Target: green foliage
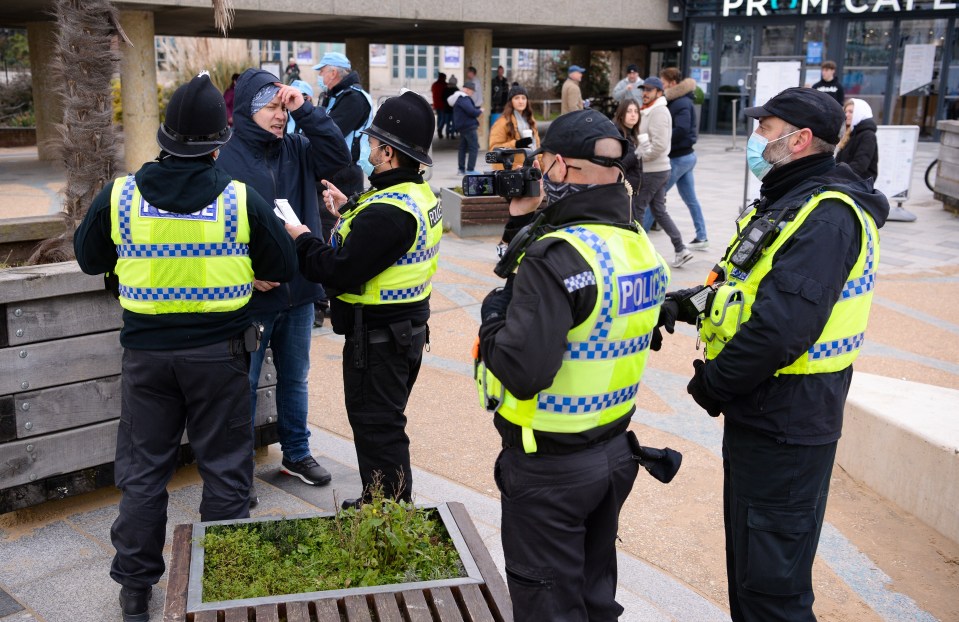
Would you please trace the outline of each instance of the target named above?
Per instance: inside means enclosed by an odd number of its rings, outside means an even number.
[[[606,51],[591,51],[589,64],[580,84],[581,91],[584,98],[608,96],[610,91],[609,69],[610,71],[609,58],[610,53]],[[567,51],[562,52],[554,63],[553,68],[556,83],[554,90],[555,96],[560,96],[562,87],[567,77],[569,64],[573,64]]]
[[[34,111],[32,95],[32,86],[30,76],[21,73],[6,84],[0,84],[0,126],[26,127],[31,125],[34,117]]]
[[[703,104],[705,99],[705,95],[702,89],[698,85],[694,91],[694,103],[699,105]]]
[[[456,550],[435,510],[415,508],[411,503],[384,499],[381,493],[360,508],[341,511],[334,517],[291,519],[208,528],[204,540],[203,599],[208,602],[417,581],[433,580],[465,576],[465,572]]]
[[[114,123],[122,125],[123,116],[122,107],[121,85],[119,79],[113,79],[111,83],[113,118]],[[176,87],[164,87],[157,85],[157,96],[159,116],[159,122],[163,122],[166,108],[170,98]]]
[[[25,31],[9,29],[0,29],[0,61],[7,68],[29,67],[29,52],[28,43]]]

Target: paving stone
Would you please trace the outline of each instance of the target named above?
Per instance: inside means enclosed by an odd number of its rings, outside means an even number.
[[[23,610],[23,606],[19,603],[8,593],[1,589],[0,590],[0,618],[8,616]]]
[[[0,557],[0,582],[7,586],[15,596],[20,586],[34,582],[43,577],[54,575],[92,558],[102,558],[105,554],[98,542],[82,535],[61,520],[40,528],[29,534],[3,541],[3,553]]]

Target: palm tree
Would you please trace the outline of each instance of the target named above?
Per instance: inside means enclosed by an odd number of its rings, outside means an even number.
[[[56,0],[55,15],[60,29],[57,38],[57,59],[53,68],[63,89],[64,107],[63,123],[58,126],[67,178],[63,209],[65,232],[56,238],[46,240],[39,245],[26,263],[35,264],[69,260],[73,258],[72,238],[75,230],[98,192],[115,177],[120,168],[117,134],[112,118],[111,78],[116,72],[120,57],[119,49],[114,44],[117,36],[130,43],[119,24],[117,8],[108,0]],[[231,0],[212,0],[215,25],[225,36],[232,23],[234,12]]]

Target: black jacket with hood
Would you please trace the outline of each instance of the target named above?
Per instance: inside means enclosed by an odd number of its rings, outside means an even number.
[[[256,124],[251,115],[251,100],[260,89],[277,81],[276,77],[264,70],[248,69],[236,80],[233,137],[222,149],[215,166],[251,186],[271,204],[278,198],[287,199],[300,220],[313,231],[321,231],[316,182],[322,179],[330,179],[343,168],[350,164],[350,155],[341,132],[322,108],[314,107],[309,100],[291,114],[302,133],[285,134],[281,139]],[[321,285],[307,281],[298,271],[293,280],[267,292],[254,291],[251,308],[254,315],[279,311],[292,307],[312,303],[322,298]],[[257,273],[257,279],[269,280]]]
[[[369,117],[371,110],[371,105],[362,94],[352,89],[354,85],[361,87],[359,75],[356,71],[351,71],[324,96],[322,104],[345,137],[363,126]],[[353,155],[352,150],[352,145],[347,145],[351,152],[351,165],[341,170],[330,181],[348,196],[363,191],[365,176],[360,166],[356,163],[359,157],[359,150]],[[329,110],[329,101],[332,96],[336,97],[333,107]],[[318,185],[318,191],[322,192],[322,187]]]
[[[876,134],[877,126],[873,118],[868,118],[860,121],[853,129],[848,142],[836,155],[837,162],[846,164],[861,178],[871,178],[875,180],[878,174],[878,147]]]
[[[248,305],[238,311],[211,313],[179,313],[148,315],[124,310],[120,342],[125,348],[147,350],[164,350],[197,347],[216,343],[238,335],[250,324],[251,317]],[[193,158],[180,158],[161,153],[161,160],[144,164],[135,175],[137,186],[145,200],[159,209],[179,213],[193,213],[207,206],[220,195],[231,180],[229,176],[215,168],[212,156]],[[297,270],[294,246],[281,221],[272,214],[272,207],[253,189],[248,187],[246,206],[250,230],[249,254],[255,274],[270,281],[289,281]],[[74,236],[74,249],[80,268],[88,274],[113,273],[118,258],[116,245],[111,238],[111,182],[95,198]]]
[[[698,139],[698,122],[695,111],[694,102],[694,93],[697,83],[691,78],[686,78],[674,86],[667,89],[664,93],[667,100],[667,106],[672,118],[671,150],[668,154],[669,158],[681,157],[693,153],[693,147]]]
[[[569,331],[588,319],[596,303],[598,292],[595,282],[570,293],[564,280],[593,270],[580,253],[566,241],[556,238],[540,238],[530,245],[512,281],[513,294],[505,317],[495,316],[482,323],[479,331],[481,356],[486,365],[513,395],[520,399],[528,399],[551,385],[563,361]],[[623,182],[595,186],[570,195],[546,207],[545,224],[554,231],[574,223],[614,224],[629,228],[630,200]],[[534,432],[539,453],[568,453],[622,434],[628,426],[631,416],[625,416],[603,426],[578,433],[560,433]],[[505,447],[522,446],[521,428],[497,414],[493,420]]]
[[[844,405],[853,371],[852,366],[838,372],[801,375],[774,373],[799,358],[819,337],[860,253],[862,228],[852,209],[840,200],[823,200],[775,255],[770,272],[761,280],[749,318],[716,358],[705,365],[706,394],[720,401],[727,421],[746,426],[788,444],[819,445],[836,441],[841,433]],[[776,214],[788,206],[791,216],[813,195],[827,189],[846,193],[882,228],[889,210],[887,198],[873,188],[871,180],[861,180],[847,165],[837,165],[831,154],[820,154],[793,161],[769,173],[764,179],[757,213]]]

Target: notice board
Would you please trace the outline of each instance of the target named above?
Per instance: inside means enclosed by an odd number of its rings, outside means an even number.
[[[912,177],[913,167],[920,128],[915,125],[879,125],[877,129],[877,138],[879,158],[878,165],[878,174],[874,186],[891,200],[896,199],[900,203],[908,199]]]

